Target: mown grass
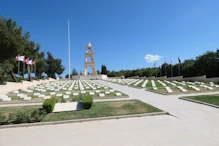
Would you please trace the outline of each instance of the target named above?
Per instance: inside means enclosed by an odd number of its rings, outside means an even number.
[[[99,102],[95,102],[92,107],[91,109],[87,110],[73,111],[56,113],[52,113],[48,114],[44,117],[42,121],[44,122],[49,121],[56,121],[67,120],[80,119],[91,118],[104,117],[113,116],[126,115],[139,114],[157,112],[161,112],[161,110],[148,104],[142,102],[138,100],[128,100],[126,101],[119,101]],[[11,113],[23,112],[26,111],[34,109],[39,109],[43,107],[41,106],[25,106],[23,107],[1,107],[0,109],[0,113],[5,115],[7,116]]]
[[[46,117],[42,120],[45,121],[53,121],[68,120],[77,119],[92,118],[101,117],[116,116],[123,115],[140,114],[145,113],[160,112],[161,110],[150,105],[142,102],[138,100],[130,100],[128,101],[120,101],[102,102],[94,103],[91,109],[88,110],[74,111],[67,112],[53,113],[46,115]]]
[[[211,104],[219,106],[219,95],[203,95],[199,96],[195,96],[183,97],[186,98],[199,101]]]

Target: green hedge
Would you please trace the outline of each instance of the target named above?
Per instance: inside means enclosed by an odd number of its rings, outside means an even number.
[[[88,95],[80,97],[82,98],[82,102],[84,109],[90,109],[92,107],[93,101],[92,97]]]
[[[1,125],[7,122],[6,116],[0,113],[0,125]]]
[[[16,113],[13,113],[9,114],[9,116],[5,123],[2,124],[7,124],[8,122],[8,124],[12,123],[16,124],[25,123],[29,123],[40,122],[46,114],[46,112],[42,109],[31,109],[33,110],[25,111],[20,112],[22,111],[20,111]]]
[[[56,99],[54,98],[49,98],[51,99],[46,99],[43,104],[43,108],[47,113],[51,113],[53,110],[56,103]]]

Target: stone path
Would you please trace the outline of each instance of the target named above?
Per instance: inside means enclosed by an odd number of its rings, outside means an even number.
[[[142,90],[103,81],[98,81],[98,82],[130,95],[131,98],[140,100],[146,102],[172,114],[174,116],[167,116],[169,115],[146,117],[125,119],[101,121],[97,121],[80,123],[45,126],[17,128],[9,129],[0,129],[0,146],[6,146],[15,145],[20,146],[29,145],[33,146],[44,145],[51,145],[56,146],[63,145],[67,146],[76,145],[84,146],[88,145],[103,146],[134,146],[132,145],[141,146],[159,145],[166,146],[219,146],[219,110],[215,108],[178,99],[179,95],[173,95],[169,96],[157,94]]]

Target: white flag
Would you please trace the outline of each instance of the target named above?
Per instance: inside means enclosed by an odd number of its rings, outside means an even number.
[[[23,61],[25,56],[18,56],[18,61]]]
[[[173,63],[173,59],[171,57],[171,63]]]
[[[27,64],[32,65],[32,60],[29,60],[27,63]]]

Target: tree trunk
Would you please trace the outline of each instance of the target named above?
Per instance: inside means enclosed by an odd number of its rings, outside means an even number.
[[[17,82],[17,80],[13,72],[13,70],[11,70],[10,73],[12,78],[14,82]]]
[[[28,80],[31,81],[32,81],[31,72],[30,71],[30,67],[31,66],[27,65],[28,69]]]

